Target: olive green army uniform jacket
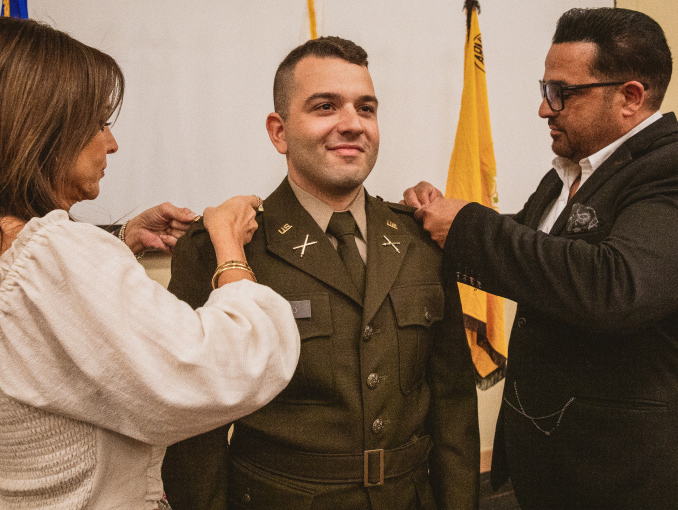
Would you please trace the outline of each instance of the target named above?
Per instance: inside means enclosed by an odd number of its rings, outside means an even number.
[[[374,510],[395,510],[414,507],[430,509],[477,509],[479,466],[479,440],[476,393],[472,363],[465,333],[456,281],[442,281],[442,252],[413,218],[412,209],[366,195],[367,249],[365,297],[359,296],[339,256],[326,235],[299,202],[286,179],[264,202],[264,212],[257,217],[259,227],[245,252],[259,282],[269,286],[289,300],[295,312],[302,342],[298,368],[289,386],[268,405],[236,423],[230,449],[231,461],[227,496],[227,433],[223,428],[169,447],[163,470],[167,496],[174,509],[213,510],[228,508],[315,508],[313,484],[325,491],[333,486],[354,487]],[[216,263],[215,253],[202,222],[197,222],[177,244],[173,258],[170,290],[196,308],[207,300]],[[234,474],[233,458],[242,459],[237,470]]]

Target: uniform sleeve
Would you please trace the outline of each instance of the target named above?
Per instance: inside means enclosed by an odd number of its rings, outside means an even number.
[[[287,384],[293,374],[299,354],[299,334],[288,302],[268,288],[245,280],[213,290],[204,306],[194,310],[148,278],[131,253],[117,239],[91,225],[64,222],[45,227],[34,235],[3,281],[0,291],[0,359],[4,360],[0,377],[0,389],[9,396],[30,405],[97,425],[148,443],[165,445],[212,429],[250,413],[269,402]]]
[[[531,229],[478,204],[469,204],[460,211],[450,229],[445,248],[447,262],[451,268],[472,269],[482,282],[483,290],[506,297],[568,323],[605,333],[629,333],[647,327],[677,310],[676,289],[678,285],[678,258],[675,253],[678,241],[678,181],[674,178],[662,185],[647,186],[621,197],[617,213],[608,235],[601,242],[593,243],[580,239],[553,236]]]
[[[171,445],[167,448],[162,467],[162,479],[167,498],[174,510],[221,510],[227,507],[227,496],[228,436],[229,423],[212,431],[192,437]],[[168,290],[194,308],[199,308],[209,299],[212,275],[216,267],[216,256],[208,235],[199,221],[177,242],[173,252],[171,277]]]
[[[178,241],[173,252],[171,264],[171,278],[167,289],[177,297],[195,309],[204,305],[209,298],[211,290],[211,280],[217,265],[216,256],[207,231],[195,225],[183,236]]]
[[[431,389],[431,404],[427,420],[427,427],[433,438],[434,445],[430,458],[430,474],[437,505],[440,510],[474,510],[478,508],[480,457],[480,449],[477,398],[472,361],[465,333],[457,282],[449,279],[445,282],[445,317],[439,332],[435,339],[429,356],[428,382]]]

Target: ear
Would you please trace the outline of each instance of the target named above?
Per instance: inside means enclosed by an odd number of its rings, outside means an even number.
[[[287,154],[287,145],[284,127],[284,121],[278,113],[271,113],[267,116],[266,123],[266,127],[271,141],[280,154]]]
[[[624,84],[622,91],[624,98],[622,108],[622,114],[626,117],[632,117],[642,110],[646,103],[646,99],[647,93],[644,86],[639,81],[630,81]]]

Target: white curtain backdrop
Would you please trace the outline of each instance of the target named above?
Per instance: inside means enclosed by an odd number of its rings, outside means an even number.
[[[285,159],[275,151],[265,131],[265,118],[272,109],[272,80],[278,64],[291,49],[309,38],[307,0],[206,0],[189,2],[176,0],[28,0],[30,16],[48,23],[116,57],[126,75],[127,87],[122,113],[112,130],[121,148],[109,160],[99,198],[72,208],[77,218],[97,223],[113,223],[166,200],[198,212],[235,194],[269,195],[286,173]],[[398,202],[404,189],[423,179],[445,187],[461,100],[465,17],[462,0],[316,0],[318,34],[343,36],[362,45],[369,54],[369,66],[380,103],[378,115],[381,133],[380,157],[366,184],[370,193]],[[482,0],[480,17],[496,160],[500,211],[517,213],[550,165],[552,158],[547,124],[536,115],[540,100],[537,81],[543,76],[543,64],[558,17],[571,7],[613,7],[614,0]],[[503,385],[479,393],[481,451],[490,450]]]

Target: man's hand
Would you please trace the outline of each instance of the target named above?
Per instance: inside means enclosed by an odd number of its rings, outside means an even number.
[[[125,233],[125,242],[133,253],[137,254],[146,249],[153,248],[167,253],[171,252],[177,241],[188,229],[190,225],[197,215],[189,209],[176,207],[170,203],[166,202],[145,211],[130,220],[127,225]]]
[[[415,187],[409,188],[403,194],[404,199],[401,203],[412,207],[419,208],[432,202],[436,199],[444,196],[442,192],[429,183],[421,180]]]
[[[454,198],[445,199],[443,193],[428,182],[422,181],[415,186],[406,190],[403,195],[404,199],[400,203],[417,208],[414,214],[415,218],[423,222],[423,226],[430,234],[432,239],[436,242],[443,248],[445,243],[448,232],[457,214],[461,208],[465,206],[469,202]]]
[[[442,197],[438,197],[432,201],[418,208],[414,214],[415,218],[422,221],[424,229],[430,233],[432,239],[443,248],[450,228],[458,212],[469,202],[454,198],[446,199]]]

